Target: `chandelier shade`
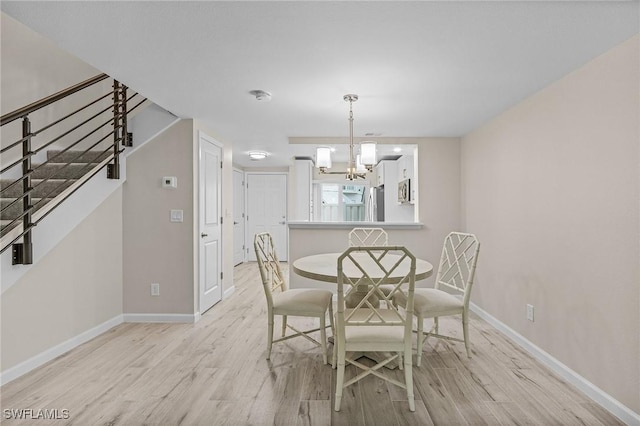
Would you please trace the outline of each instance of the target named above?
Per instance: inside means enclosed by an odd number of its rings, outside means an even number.
[[[376,143],[372,141],[365,141],[360,144],[360,152],[361,160],[363,165],[369,167],[367,168],[372,168],[376,163]]]
[[[322,169],[326,169],[331,168],[332,164],[331,157],[331,151],[329,147],[318,147],[316,150],[316,167]]]

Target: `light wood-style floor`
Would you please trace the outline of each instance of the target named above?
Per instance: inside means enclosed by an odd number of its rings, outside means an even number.
[[[36,420],[20,421],[1,419],[2,424],[130,425],[478,425],[615,425],[621,422],[536,362],[522,350],[480,319],[471,322],[472,359],[467,358],[462,344],[452,344],[430,340],[425,347],[422,366],[414,369],[416,412],[409,412],[404,391],[372,376],[349,388],[343,397],[341,413],[332,411],[336,371],[323,364],[320,349],[299,338],[276,344],[270,361],[265,360],[266,334],[266,303],[255,262],[235,267],[236,293],[207,312],[197,324],[123,324],[3,387],[1,391],[2,409],[47,409],[68,410],[69,420]],[[459,319],[442,320],[442,327],[461,334]],[[303,318],[297,325],[310,325]]]

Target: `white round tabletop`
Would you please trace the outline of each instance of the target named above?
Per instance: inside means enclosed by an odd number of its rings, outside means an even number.
[[[343,253],[323,253],[300,258],[294,261],[292,268],[295,273],[303,277],[325,282],[337,283],[337,259]],[[416,281],[425,279],[432,275],[433,271],[433,264],[421,259],[416,259]],[[407,266],[397,268],[391,276],[391,282],[394,278],[399,279],[407,275]],[[352,266],[353,272],[349,271],[350,263],[345,263],[344,265],[346,276],[355,277],[361,276],[361,272]],[[369,256],[364,256],[358,260],[366,270],[376,271],[376,267],[366,268],[367,263],[375,264]],[[400,257],[398,255],[388,254],[385,258],[385,262],[392,263]]]

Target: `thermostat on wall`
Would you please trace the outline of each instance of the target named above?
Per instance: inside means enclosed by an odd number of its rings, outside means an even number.
[[[177,177],[173,177],[169,176],[171,177],[163,177],[162,180],[162,187],[165,188],[177,188]]]

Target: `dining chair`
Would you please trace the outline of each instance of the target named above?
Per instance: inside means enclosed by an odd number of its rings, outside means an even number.
[[[349,246],[384,246],[388,245],[388,235],[384,229],[380,228],[353,228],[349,234]]]
[[[328,290],[316,289],[288,289],[287,284],[284,278],[273,242],[273,237],[267,232],[254,235],[254,248],[267,301],[268,315],[267,358],[269,360],[273,344],[299,336],[304,337],[322,348],[324,365],[328,363],[327,358],[326,313],[329,313],[330,326],[333,334],[334,328],[333,317],[332,292]],[[301,331],[287,323],[287,316],[316,317],[320,319],[320,327],[314,329]],[[275,314],[282,316],[282,337],[278,339],[273,339]],[[308,333],[321,332],[321,342],[313,338]],[[293,330],[295,334],[286,335],[286,328]]]
[[[412,369],[412,310],[415,282],[416,260],[412,253],[404,247],[396,246],[359,246],[349,248],[340,255],[337,264],[337,320],[333,364],[337,371],[335,402],[335,411],[340,411],[343,389],[370,375],[378,377],[406,389],[410,412],[415,410]],[[353,352],[375,352],[378,356],[389,352],[384,359],[371,368],[353,358]],[[399,360],[399,368],[404,370],[404,383],[382,373],[380,368],[395,360]],[[364,284],[368,285],[369,291],[354,308],[347,308],[346,298]],[[347,363],[364,371],[344,383],[345,368]],[[391,303],[391,297],[401,292],[406,299],[405,309],[400,309]],[[393,284],[393,291],[388,296],[380,291],[379,286],[384,284]],[[372,303],[369,296],[376,294],[384,303]],[[404,368],[401,361],[404,357]]]
[[[471,356],[469,341],[468,323],[469,319],[469,303],[480,246],[479,242],[474,234],[456,232],[452,232],[445,238],[434,288],[417,288],[415,292],[413,309],[417,319],[417,354],[416,365],[421,366],[422,347],[427,338],[432,337],[448,340],[464,342],[467,356]],[[438,320],[440,316],[462,315],[463,340],[452,336],[438,334]],[[423,332],[424,321],[425,318],[433,318],[433,325],[429,332]],[[400,306],[405,306],[406,300],[400,295],[396,295],[393,302]]]

